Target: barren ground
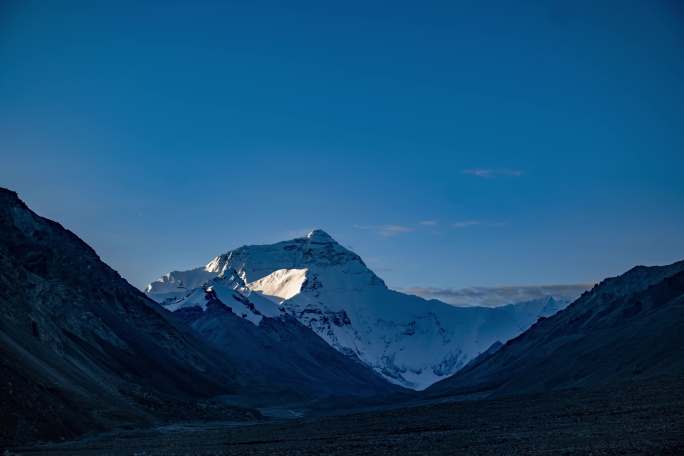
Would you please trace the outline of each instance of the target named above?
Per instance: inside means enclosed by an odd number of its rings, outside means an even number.
[[[629,385],[592,391],[572,391],[490,400],[445,403],[347,415],[298,419],[243,426],[227,423],[188,423],[143,430],[130,430],[90,436],[75,441],[11,450],[19,454],[78,455],[361,455],[369,454],[434,455],[454,454],[465,455],[600,454],[684,455],[684,379],[658,380],[645,385]]]

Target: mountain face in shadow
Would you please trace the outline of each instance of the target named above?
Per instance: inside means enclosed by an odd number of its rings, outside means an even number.
[[[227,356],[243,375],[254,380],[253,388],[259,388],[261,392],[259,399],[252,399],[251,403],[261,405],[286,401],[296,401],[314,397],[371,396],[402,390],[391,384],[365,366],[333,349],[311,330],[289,315],[285,314],[277,318],[263,318],[257,326],[234,314],[229,306],[247,298],[237,295],[226,303],[216,298],[210,298],[205,309],[197,307],[179,309],[174,313],[189,324],[202,339]]]
[[[541,319],[529,329],[491,354],[470,365],[450,378],[435,384],[424,393],[428,396],[466,396],[483,397],[574,388],[592,387],[628,381],[638,381],[658,377],[683,377],[684,371],[684,260],[668,266],[654,267],[636,267],[618,277],[606,279],[566,308],[550,318]]]
[[[0,397],[2,414],[1,439],[17,441],[68,436],[95,429],[102,429],[121,422],[146,422],[160,414],[175,414],[180,408],[190,412],[197,400],[214,395],[236,392],[241,388],[235,370],[194,335],[192,331],[129,284],[99,259],[95,252],[75,235],[58,224],[36,215],[11,191],[0,188],[0,360],[2,375]]]
[[[311,329],[303,325],[275,303],[258,293],[252,293],[235,271],[228,271],[220,277],[216,277],[167,307],[190,326],[200,338],[226,356],[245,378],[251,379],[250,389],[259,391],[259,397],[251,398],[251,403],[260,404],[303,400],[314,397],[368,396],[400,391],[400,387],[391,384],[366,366],[332,348]]]

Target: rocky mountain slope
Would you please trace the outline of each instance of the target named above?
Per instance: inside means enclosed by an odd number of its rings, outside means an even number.
[[[231,393],[241,389],[239,378],[230,364],[194,335],[190,329],[129,284],[100,260],[93,250],[72,233],[56,223],[36,215],[11,191],[0,188],[0,361],[2,376],[0,381],[1,439],[15,441],[66,436],[94,429],[102,429],[121,422],[144,422],[162,414],[191,414],[198,400],[214,395]]]
[[[270,245],[245,246],[215,257],[206,266],[187,271],[176,271],[166,274],[146,288],[146,294],[171,310],[187,305],[188,299],[203,293],[203,285],[216,277],[237,276],[244,284],[244,290],[254,300],[260,300],[266,312],[285,312],[315,332],[330,345],[348,357],[357,359],[392,382],[409,388],[422,389],[439,380],[449,376],[498,341],[505,341],[526,329],[541,316],[550,316],[568,303],[550,298],[496,308],[456,307],[434,300],[428,300],[390,290],[381,279],[367,267],[359,256],[343,247],[322,230],[314,230],[308,236]],[[235,313],[257,323],[251,313],[240,310]],[[272,302],[276,307],[269,307],[264,301]]]
[[[667,266],[655,267],[635,267],[621,276],[604,280],[564,310],[547,319],[543,319],[490,355],[469,366],[450,378],[435,384],[426,391],[427,396],[454,395],[469,395],[484,396],[545,391],[568,388],[597,386],[660,377],[684,378],[684,261]]]

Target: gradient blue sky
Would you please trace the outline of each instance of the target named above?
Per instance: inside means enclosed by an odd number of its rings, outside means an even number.
[[[359,253],[390,285],[448,287],[589,282],[622,272],[633,265],[667,263],[684,257],[684,8],[677,1],[333,2],[90,2],[1,1],[0,6],[0,185],[14,189],[40,214],[58,220],[96,248],[102,257],[138,287],[165,271],[203,264],[216,254],[246,243],[266,243],[292,237],[319,226]]]

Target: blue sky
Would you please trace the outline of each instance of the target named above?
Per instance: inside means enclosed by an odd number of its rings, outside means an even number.
[[[216,254],[243,244],[275,242],[319,226],[359,253],[392,287],[452,287],[592,282],[639,264],[662,264],[684,258],[684,9],[675,1],[565,2],[205,2],[61,2],[3,1],[0,10],[0,185],[15,189],[39,214],[58,220],[96,248],[102,257],[138,287],[165,271],[203,264]]]

